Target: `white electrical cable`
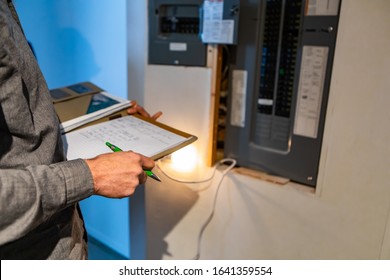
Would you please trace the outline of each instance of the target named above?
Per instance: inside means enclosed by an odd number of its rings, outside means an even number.
[[[205,222],[202,226],[200,232],[198,236],[198,241],[197,252],[194,258],[197,261],[200,257],[201,242],[202,240],[203,234],[205,230],[210,223],[214,215],[216,206],[217,199],[221,184],[224,178],[228,172],[232,169],[233,169],[236,164],[236,160],[232,159],[222,159],[218,164],[220,165],[225,163],[230,162],[230,165],[222,172],[222,176],[220,180],[217,185],[214,197],[213,206],[211,211],[208,217]]]
[[[172,180],[181,183],[191,184],[202,183],[207,182],[212,180],[215,174],[217,168],[221,165],[228,163],[231,164],[222,172],[222,176],[218,184],[214,196],[213,205],[210,213],[206,220],[202,226],[198,236],[198,240],[197,251],[196,255],[193,259],[197,260],[200,256],[200,251],[203,234],[205,230],[210,223],[214,215],[216,206],[217,199],[221,184],[224,178],[230,170],[234,168],[236,164],[236,160],[228,158],[220,160],[214,167],[212,174],[209,178],[204,179],[195,181],[188,181],[177,179],[167,174],[162,168],[157,161],[157,166],[162,173],[167,177]]]
[[[214,166],[211,176],[207,178],[199,180],[184,180],[176,178],[175,178],[167,173],[160,164],[160,161],[157,161],[156,164],[159,170],[167,177],[172,180],[180,183],[193,184],[202,183],[207,182],[212,180],[215,174],[216,169],[218,165]]]

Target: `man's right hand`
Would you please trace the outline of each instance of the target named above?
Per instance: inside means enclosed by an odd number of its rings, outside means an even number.
[[[155,166],[155,162],[151,159],[145,156],[130,151],[128,152],[119,152],[103,154],[91,159],[85,160],[91,171],[93,177],[95,194],[111,198],[120,198],[127,197],[133,194],[138,185],[145,183],[147,176],[143,170],[144,169],[150,170]]]

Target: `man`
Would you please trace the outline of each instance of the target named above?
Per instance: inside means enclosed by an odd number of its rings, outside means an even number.
[[[142,170],[154,168],[154,161],[142,155],[131,152],[123,152],[104,154],[92,159],[66,161],[59,131],[59,125],[45,81],[24,35],[14,7],[11,0],[0,0],[0,172],[0,259],[87,259],[87,251],[84,227],[78,206],[79,201],[95,194],[115,198],[122,198],[132,195],[138,185],[144,183],[147,177]],[[150,116],[143,108],[135,104],[128,113],[139,113]],[[152,117],[157,118],[160,112]]]

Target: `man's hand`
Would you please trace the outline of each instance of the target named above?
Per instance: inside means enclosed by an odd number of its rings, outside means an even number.
[[[87,159],[86,161],[91,171],[94,182],[94,190],[95,194],[111,198],[120,198],[127,197],[133,194],[137,186],[144,183],[148,177],[142,169],[147,169],[151,170],[155,165],[154,161],[151,159],[142,155],[132,152],[117,152],[113,153],[103,154],[91,159]]]
[[[137,113],[145,117],[152,118],[150,119],[157,120],[162,114],[161,110],[153,115],[150,115],[142,106],[138,105],[136,101],[132,101],[132,105],[127,111],[128,114],[135,114]]]

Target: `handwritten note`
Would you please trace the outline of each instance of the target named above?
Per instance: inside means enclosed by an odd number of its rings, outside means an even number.
[[[64,145],[68,159],[85,158],[90,158],[103,153],[108,153],[112,151],[104,144],[107,141],[119,147],[125,151],[129,150],[151,157],[187,141],[189,139],[133,116],[126,116],[117,119],[84,128],[79,130],[73,131],[63,135]]]

